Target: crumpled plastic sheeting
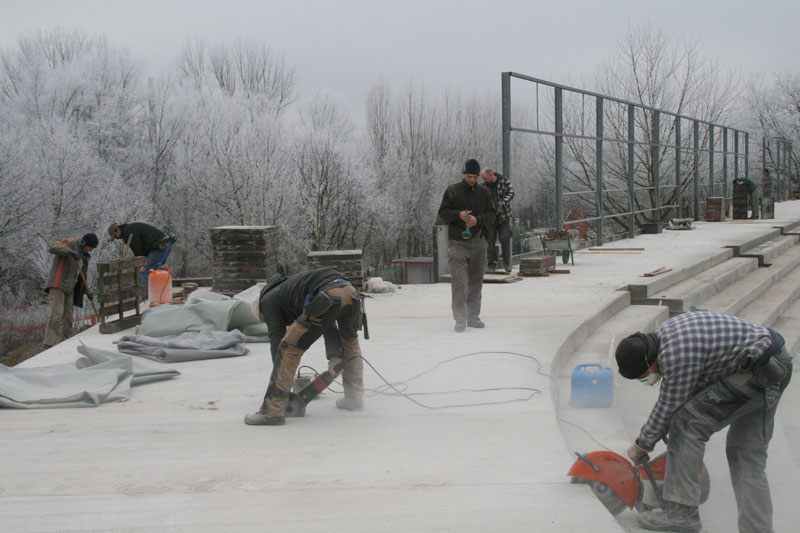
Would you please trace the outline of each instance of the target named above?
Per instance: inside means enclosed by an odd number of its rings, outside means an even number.
[[[130,396],[130,386],[171,377],[179,374],[176,370],[164,369],[153,370],[150,366],[136,362],[129,356],[81,346],[77,350],[84,355],[75,362],[36,368],[11,368],[0,364],[0,407],[26,408],[93,407],[103,403],[126,401]]]
[[[268,342],[267,326],[253,313],[251,304],[245,301],[216,293],[203,289],[198,289],[190,294],[185,305],[164,305],[151,308],[143,313],[141,323],[135,332],[139,335],[158,337],[180,334],[189,331],[229,331],[237,329],[246,336],[246,342]]]
[[[128,355],[81,345],[77,349],[84,357],[77,360],[76,365],[79,369],[96,364],[100,364],[112,360],[127,359],[131,360],[134,374],[131,380],[131,386],[135,386],[148,383],[170,379],[179,375],[179,371],[160,365],[155,365],[137,358],[132,358]]]
[[[142,335],[125,335],[119,340],[114,342],[120,352],[144,357],[164,363],[174,363],[197,360],[238,356],[246,355],[250,351],[243,344],[246,340],[246,336],[238,330],[228,331],[191,331],[180,334],[157,337]]]

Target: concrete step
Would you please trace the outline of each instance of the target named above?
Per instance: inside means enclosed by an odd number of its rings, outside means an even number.
[[[705,270],[686,280],[653,294],[649,298],[642,300],[633,299],[633,304],[668,305],[671,315],[676,315],[698,306],[717,293],[756,270],[758,266],[758,259],[752,258],[739,257],[730,259]]]
[[[612,370],[615,396],[621,380],[617,373],[614,351],[618,342],[623,338],[637,331],[652,332],[658,325],[669,317],[668,307],[648,305],[642,306],[630,305],[607,320],[590,335],[572,354],[561,368],[560,373],[554,377],[556,382],[554,400],[557,415],[562,433],[569,449],[573,452],[587,452],[605,447],[620,450],[626,449],[632,438],[626,431],[615,400],[611,407],[591,408],[577,408],[570,404],[571,390],[571,374],[578,364],[597,364]]]
[[[738,257],[748,253],[752,250],[772,240],[776,239],[782,235],[784,230],[779,227],[774,227],[772,230],[764,233],[747,241],[732,245],[727,245],[724,247],[731,249],[736,257]]]
[[[648,278],[642,278],[641,282],[631,284],[626,287],[631,294],[634,303],[652,298],[655,294],[679,283],[689,279],[723,262],[728,260],[734,256],[734,249],[727,247],[722,249],[710,256],[688,267],[679,269],[656,277]]]
[[[760,268],[717,293],[713,295],[707,300],[696,307],[700,308],[735,315],[755,300],[766,290],[789,274],[800,265],[800,247],[796,246],[789,249],[783,254],[773,259],[769,267]]]
[[[764,326],[770,327],[793,305],[800,295],[800,268],[797,268],[765,291],[754,301],[739,312],[737,316]]]
[[[740,257],[754,257],[758,259],[758,263],[760,267],[767,266],[774,260],[788,251],[798,243],[798,235],[784,235],[776,238],[755,247],[740,255]]]

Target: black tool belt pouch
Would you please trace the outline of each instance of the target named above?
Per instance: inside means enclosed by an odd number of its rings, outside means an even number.
[[[331,308],[334,302],[332,298],[324,291],[320,291],[317,295],[312,298],[308,303],[304,305],[304,311],[308,316],[317,317],[321,316]]]

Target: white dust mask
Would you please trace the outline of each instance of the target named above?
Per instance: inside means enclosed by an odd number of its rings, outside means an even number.
[[[638,380],[643,384],[649,386],[655,386],[659,382],[661,378],[661,374],[657,372],[652,372],[646,377]]]

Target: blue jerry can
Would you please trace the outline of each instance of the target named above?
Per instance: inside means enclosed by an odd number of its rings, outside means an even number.
[[[599,364],[578,364],[571,374],[571,397],[570,402],[573,407],[580,408],[607,407],[613,405],[613,375],[611,370]]]

